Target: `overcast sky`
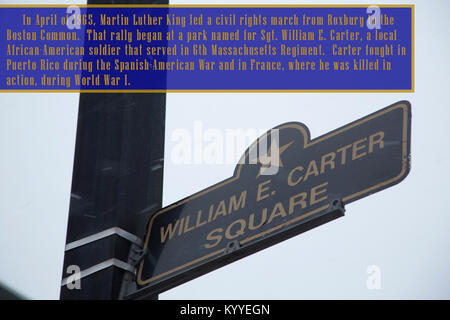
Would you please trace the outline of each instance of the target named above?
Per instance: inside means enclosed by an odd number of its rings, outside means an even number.
[[[196,279],[160,295],[160,299],[333,299],[450,298],[450,198],[450,155],[448,138],[450,134],[450,115],[448,99],[450,69],[448,60],[450,23],[448,17],[450,1],[415,1],[415,93],[357,94],[292,94],[167,94],[167,107],[163,205],[170,204],[231,176],[235,165],[178,165],[171,162],[170,155],[176,143],[170,138],[176,129],[192,130],[195,122],[201,119],[204,127],[221,130],[242,128],[269,129],[284,122],[297,121],[307,124],[313,138],[400,100],[410,100],[412,107],[411,173],[402,183],[346,206],[346,216]],[[2,93],[0,100],[0,281],[27,297],[34,299],[57,299],[59,295],[71,182],[79,94]],[[373,291],[367,288],[367,267],[377,265],[381,271],[381,288]],[[22,3],[39,3],[43,1],[22,1]],[[284,3],[307,3],[299,0]],[[264,3],[258,0],[244,3]],[[329,0],[323,3],[341,3]],[[394,3],[412,3],[403,0]],[[359,3],[354,0],[342,3]]]

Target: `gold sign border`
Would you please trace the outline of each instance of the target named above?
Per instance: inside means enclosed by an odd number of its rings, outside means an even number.
[[[304,138],[304,149],[314,145],[348,130],[392,111],[399,109],[403,110],[402,150],[402,168],[399,174],[395,177],[370,187],[347,196],[343,197],[343,202],[345,203],[366,193],[374,192],[378,189],[402,179],[408,174],[409,125],[410,103],[407,101],[400,101],[396,103],[372,114],[355,121],[315,139],[311,141],[308,128],[304,125],[300,123],[289,123],[276,128],[278,129],[293,128],[299,130],[302,134]],[[240,161],[234,176],[219,183],[182,200],[160,210],[153,215],[148,226],[148,230],[145,240],[144,249],[147,249],[153,222],[156,217],[163,213],[221,187],[239,179],[244,162]],[[167,271],[142,281],[142,275],[144,260],[140,263],[138,272],[137,281],[138,285],[144,285],[161,278],[169,274],[180,270],[184,268],[220,254],[224,252],[226,248],[222,248]],[[243,244],[268,234],[302,220],[312,215],[328,208],[327,204],[281,224],[255,235],[245,238],[239,242]],[[246,159],[251,149],[256,148],[257,142],[256,140],[247,150],[243,156]],[[266,132],[262,137],[267,136]]]
[[[309,90],[301,89],[262,89],[242,90],[228,89],[224,90],[210,89],[200,89],[192,90],[184,89],[180,90],[176,89],[156,90],[130,90],[80,89],[55,90],[49,89],[34,90],[28,89],[1,89],[0,93],[28,92],[39,93],[258,93],[262,92],[275,93],[411,93],[415,92],[415,56],[414,52],[415,48],[414,42],[415,26],[415,4],[400,4],[396,5],[376,5],[381,8],[411,8],[411,89],[343,89],[345,90],[333,89],[328,90],[322,89],[313,89]],[[222,4],[212,5],[201,4],[193,5],[185,5],[181,4],[175,5],[99,5],[78,5],[74,5],[83,8],[159,8],[291,8],[368,8],[371,4],[361,5],[319,5],[297,5],[299,4],[259,5],[220,5]],[[12,5],[0,5],[0,8],[66,8],[70,6],[69,4],[65,5],[60,4],[50,5],[28,5],[24,4]]]

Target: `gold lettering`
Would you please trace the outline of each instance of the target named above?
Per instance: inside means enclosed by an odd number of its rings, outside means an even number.
[[[262,195],[262,193],[269,190],[269,187],[263,187],[266,185],[270,183],[271,181],[270,179],[266,181],[259,184],[258,183],[257,199],[255,200],[260,201],[268,197],[269,195],[269,193]]]
[[[360,158],[366,155],[368,153],[364,152],[358,154],[358,152],[366,147],[366,145],[361,143],[367,140],[367,138],[363,138],[363,139],[357,141],[353,143],[352,154],[352,160],[355,160]]]
[[[301,182],[303,178],[304,177],[300,176],[294,181],[293,182],[292,177],[294,173],[294,172],[299,171],[303,171],[303,167],[302,166],[298,166],[291,170],[291,171],[288,176],[288,185],[290,186],[294,186]]]
[[[327,154],[322,156],[321,161],[321,169],[320,173],[322,174],[326,171],[325,170],[326,165],[329,165],[331,170],[335,168],[335,164],[334,161],[336,154],[333,152],[331,152]],[[326,158],[329,157],[329,158],[327,161]]]
[[[306,192],[302,192],[290,197],[289,202],[289,215],[293,213],[295,208],[295,206],[300,205],[303,210],[306,206],[306,202],[305,200],[307,196],[307,194]],[[297,198],[300,198],[298,201]]]
[[[254,230],[260,228],[265,222],[267,218],[267,208],[264,208],[262,212],[262,215],[260,223],[256,226],[254,224],[254,218],[255,214],[253,212],[250,216],[249,221],[249,230]]]
[[[225,202],[223,199],[219,204],[217,208],[214,216],[213,221],[220,215],[226,216],[227,212],[226,209]]]
[[[313,174],[315,176],[319,175],[319,173],[317,165],[315,160],[311,160],[308,166],[307,172],[306,172],[304,180],[305,181],[307,180],[309,176]]]
[[[346,162],[346,153],[347,149],[349,149],[352,145],[350,144],[348,145],[347,145],[341,148],[337,149],[338,150],[336,151],[341,153],[341,165],[344,165]]]
[[[384,148],[384,144],[383,140],[384,136],[384,132],[382,131],[381,131],[374,134],[372,134],[369,138],[369,153],[372,153],[373,151],[374,146],[378,144],[380,149]]]
[[[189,214],[186,218],[185,222],[184,233],[186,233],[190,231],[195,229],[195,226],[193,226],[189,227],[190,218]]]
[[[168,235],[170,240],[171,239],[172,239],[175,232],[180,223],[180,222],[179,218],[176,222],[174,227],[173,228],[172,223],[168,223],[170,224],[166,226],[168,227],[164,230],[164,226],[160,228],[161,236],[161,243],[164,243],[166,240]]]
[[[228,213],[229,215],[232,211],[236,211],[240,208],[238,207],[244,208],[246,199],[247,190],[244,190],[241,194],[237,203],[236,200],[236,196],[234,195],[231,197],[230,197]]]
[[[243,219],[238,219],[230,224],[226,230],[225,233],[225,237],[228,239],[233,239],[239,236],[244,234],[244,230],[246,226],[246,221]],[[235,224],[240,224],[240,227],[235,234],[231,234],[231,230],[234,225],[237,225]]]
[[[281,202],[277,202],[274,207],[270,216],[267,223],[270,224],[274,218],[279,216],[286,217],[286,212]]]
[[[212,221],[212,217],[214,205],[212,204],[211,203],[209,210],[208,219],[208,223]]]
[[[178,235],[181,235],[183,232],[183,225],[185,217],[184,219],[183,217],[180,221],[180,225],[179,228]]]
[[[205,219],[203,222],[199,222],[201,221],[202,211],[203,210],[199,210],[197,214],[196,227],[197,228],[201,226],[206,224],[207,222]]]
[[[214,235],[214,233],[222,233],[223,231],[223,229],[222,228],[218,228],[213,230],[207,235],[207,241],[214,241],[215,239],[215,243],[210,244],[208,243],[203,246],[208,249],[214,247],[219,244],[222,240],[222,235],[218,234],[219,235]]]
[[[320,198],[317,198],[317,196],[327,192],[327,189],[325,188],[321,190],[317,190],[324,187],[328,185],[328,182],[326,182],[312,188],[311,190],[310,201],[310,205],[312,205],[325,200],[327,199],[328,195],[326,195]]]

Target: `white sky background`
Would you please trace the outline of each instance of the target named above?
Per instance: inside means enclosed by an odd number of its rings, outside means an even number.
[[[369,94],[285,94],[168,94],[167,102],[165,166],[164,171],[164,206],[232,176],[234,165],[175,165],[170,161],[171,149],[176,143],[171,140],[172,131],[181,128],[192,130],[194,121],[202,120],[205,129],[261,128],[266,130],[284,122],[299,121],[307,124],[313,138],[400,100],[409,100],[412,105],[412,140],[411,144],[412,166],[409,176],[400,184],[348,205],[345,216],[161,294],[159,299],[346,299],[450,298],[450,198],[450,155],[448,138],[450,134],[450,112],[447,98],[449,89],[450,71],[448,59],[450,23],[448,17],[450,1],[415,1],[415,93]],[[34,299],[58,299],[62,270],[72,171],[79,94],[3,94],[0,99],[0,281],[27,297]],[[381,290],[368,290],[366,267],[377,264],[381,269]],[[360,3],[356,1],[338,2],[330,0],[322,3]],[[170,3],[207,3],[209,2],[174,1]],[[44,3],[40,1],[23,1],[20,3]],[[259,1],[247,1],[244,3],[271,3]],[[283,3],[309,3],[301,0]],[[377,0],[379,4],[393,2]]]

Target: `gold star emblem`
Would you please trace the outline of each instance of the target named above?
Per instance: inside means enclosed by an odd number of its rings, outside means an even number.
[[[279,168],[284,167],[281,159],[281,155],[291,146],[294,141],[292,141],[280,147],[279,148],[278,143],[275,139],[271,146],[265,155],[261,155],[256,159],[256,163],[260,163],[261,167],[256,178],[257,179],[258,178],[266,171],[271,167],[277,167]],[[271,154],[272,148],[277,148],[278,150],[278,158],[274,160],[276,161],[270,161],[274,159],[272,159]],[[253,162],[249,162],[251,163],[255,163],[255,161]]]

